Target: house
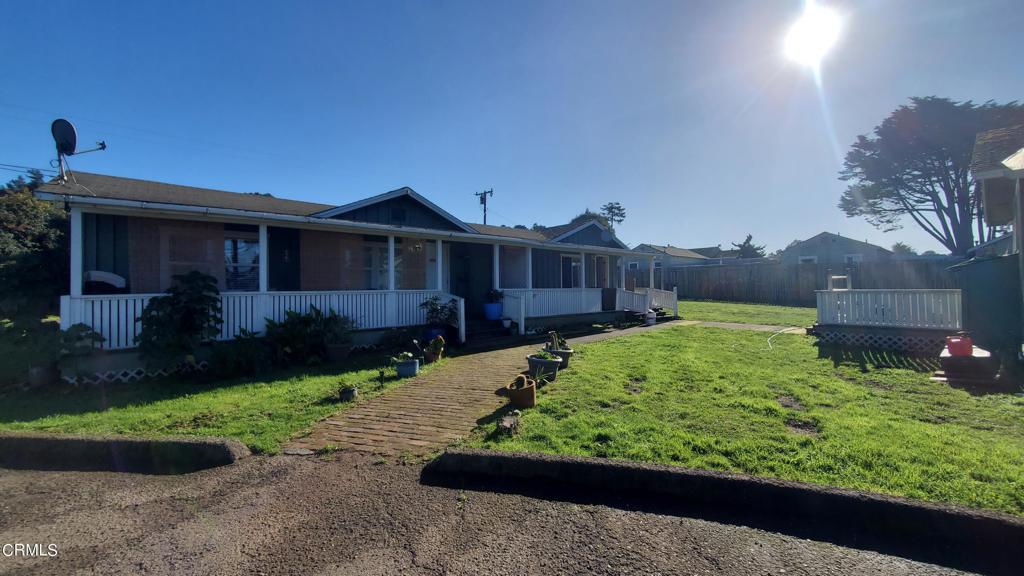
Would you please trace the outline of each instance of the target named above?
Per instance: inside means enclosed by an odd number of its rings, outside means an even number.
[[[505,316],[515,321],[521,334],[532,323],[548,325],[552,317],[576,317],[627,310],[645,310],[658,300],[674,298],[673,292],[648,291],[642,294],[624,290],[626,260],[637,257],[600,222],[588,221],[552,228],[544,234],[528,230],[463,222],[407,186],[346,204],[330,205],[80,172],[71,181],[46,183],[35,192],[39,198],[66,203],[70,210],[70,294],[61,298],[61,324],[86,323],[107,337],[106,348],[130,348],[139,328],[137,319],[149,298],[169,288],[173,276],[197,269],[216,278],[221,293],[224,321],[221,338],[233,338],[242,328],[260,332],[267,318],[281,319],[287,309],[304,311],[313,305],[351,316],[360,329],[372,330],[424,324],[425,315],[418,305],[433,294],[457,300],[461,340],[466,338],[467,319],[480,316],[491,289],[503,290]]]
[[[1005,236],[975,247],[971,259],[955,268],[960,276],[963,294],[964,326],[979,345],[990,350],[1008,352],[1017,357],[1024,351],[1024,300],[1024,265],[1021,261],[1024,220],[1022,212],[1022,181],[1024,177],[1024,124],[982,132],[976,136],[970,168],[974,179],[981,184],[981,200],[985,224],[992,227],[1013,226],[1009,241]]]
[[[664,279],[662,275],[662,270],[685,266],[698,265],[709,261],[707,257],[693,251],[683,248],[679,248],[669,245],[664,246],[644,243],[634,247],[633,251],[639,253],[637,258],[628,261],[627,266],[630,276],[635,277],[642,286],[646,283],[642,279],[649,277],[649,267],[653,262],[654,270],[654,285],[664,289]],[[653,254],[653,258],[639,256],[639,254],[648,255]]]
[[[739,256],[739,249],[730,249],[724,250],[718,245],[714,246],[697,248],[690,249],[691,251],[710,259],[716,260],[737,259]]]
[[[823,232],[806,240],[793,244],[782,251],[779,255],[779,260],[784,264],[798,264],[811,263],[835,267],[839,269],[847,265],[865,262],[874,262],[887,260],[892,257],[892,252],[884,248],[862,241],[827,232]]]

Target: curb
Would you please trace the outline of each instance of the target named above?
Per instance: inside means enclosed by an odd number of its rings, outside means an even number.
[[[251,454],[248,448],[237,441],[219,438],[170,438],[150,439],[109,436],[87,436],[5,432],[0,434],[0,468],[53,471],[97,471],[128,472],[161,475],[188,473],[232,463]]]
[[[674,513],[708,520],[743,525],[880,552],[971,571],[997,575],[1021,574],[1024,543],[1024,519],[1005,514],[916,501],[897,497],[811,484],[654,464],[605,459],[475,450],[451,449],[423,468],[424,483],[504,491],[551,499],[566,499],[588,503],[610,504],[659,513]]]

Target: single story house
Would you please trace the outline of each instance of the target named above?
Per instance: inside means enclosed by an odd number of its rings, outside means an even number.
[[[983,132],[977,135],[971,161],[971,172],[975,180],[981,184],[981,199],[985,224],[994,227],[1012,226],[1012,234],[974,247],[971,259],[955,268],[960,275],[963,292],[964,326],[980,346],[993,350],[1012,351],[1024,358],[1024,267],[1022,245],[1024,241],[1024,204],[1021,197],[1024,184],[1024,125],[1016,125]]]
[[[638,253],[638,257],[627,262],[627,270],[631,272],[630,276],[636,279],[639,284],[645,285],[644,279],[650,276],[650,265],[654,266],[654,285],[664,289],[664,279],[662,275],[663,269],[669,269],[684,266],[700,265],[706,263],[709,259],[705,256],[690,250],[669,245],[664,246],[644,243],[634,247],[633,251]],[[653,259],[649,256],[653,254]]]
[[[65,203],[70,209],[70,293],[61,299],[61,325],[85,323],[106,336],[105,348],[133,348],[139,317],[149,298],[169,288],[173,276],[197,269],[216,278],[221,292],[224,322],[221,338],[233,338],[242,327],[260,333],[267,318],[282,319],[286,310],[306,311],[312,305],[350,316],[361,330],[385,329],[426,323],[420,303],[434,294],[458,303],[460,339],[466,340],[467,319],[480,316],[491,289],[504,291],[504,315],[515,321],[521,334],[531,319],[596,314],[623,310],[642,311],[653,305],[675,307],[674,292],[625,290],[626,261],[638,257],[598,221],[586,221],[540,233],[529,230],[463,222],[407,186],[340,206],[282,199],[262,194],[229,192],[104,175],[77,172],[70,181],[51,181],[35,191],[38,198]]]
[[[784,264],[796,264],[811,263],[835,267],[840,269],[847,265],[865,262],[874,262],[887,260],[892,257],[892,252],[884,248],[862,241],[827,232],[823,232],[806,240],[793,244],[782,251],[779,255],[779,260]]]

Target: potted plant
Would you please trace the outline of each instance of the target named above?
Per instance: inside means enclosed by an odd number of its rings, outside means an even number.
[[[395,365],[398,376],[403,378],[418,375],[419,361],[411,352],[401,352],[401,353],[391,359],[394,365]]]
[[[505,317],[504,316],[501,320],[503,328],[507,330],[511,328],[511,324],[512,322],[511,318]]]
[[[550,338],[544,350],[561,358],[562,362],[559,368],[564,369],[569,367],[570,359],[574,352],[574,350],[568,346],[565,340],[555,331],[549,332]]]
[[[438,335],[428,343],[427,347],[423,351],[425,362],[430,363],[441,359],[444,353],[445,341],[444,336]]]
[[[440,296],[434,295],[421,302],[419,306],[425,312],[427,327],[424,333],[424,341],[428,342],[432,342],[436,336],[445,334],[448,327],[455,324],[458,314],[457,303],[454,299],[450,299],[447,303],[442,302]]]
[[[492,289],[487,293],[487,303],[484,304],[484,315],[487,320],[498,320],[501,318],[503,310],[502,302],[503,298],[503,294],[500,290]]]
[[[551,381],[556,380],[558,369],[562,362],[561,358],[551,353],[544,349],[540,349],[535,353],[527,356],[530,376],[538,382],[542,380]]]
[[[352,351],[352,333],[357,325],[349,316],[340,315],[331,308],[327,314],[322,313],[315,307],[311,307],[314,312],[314,318],[319,324],[318,328],[324,336],[327,361],[336,362],[346,359]]]
[[[511,404],[517,408],[531,408],[535,406],[536,402],[536,382],[528,378],[525,375],[519,374],[514,381],[507,386],[507,392]]]
[[[339,389],[339,394],[341,401],[347,402],[353,400],[358,397],[358,389],[356,385],[351,383],[343,383]]]

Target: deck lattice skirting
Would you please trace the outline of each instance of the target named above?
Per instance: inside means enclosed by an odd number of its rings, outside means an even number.
[[[945,337],[962,330],[961,295],[959,290],[825,290],[817,292],[817,323],[808,333],[817,336],[820,342],[835,345],[929,354],[939,354],[945,343]]]

